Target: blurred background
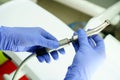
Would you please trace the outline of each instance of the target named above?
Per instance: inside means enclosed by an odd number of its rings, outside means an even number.
[[[33,1],[48,11],[53,14],[60,19],[65,23],[71,28],[75,31],[80,27],[83,28],[90,18],[92,18],[92,16],[90,15],[88,15],[84,13],[79,11],[67,6],[62,4],[58,2],[56,1],[58,0],[31,0]],[[120,20],[118,24],[114,26],[112,25],[113,26],[109,26],[101,32],[105,33],[103,34],[105,35],[110,34],[117,38],[119,41],[120,39]],[[109,7],[118,1],[120,0],[88,0],[88,1],[93,3],[104,8],[108,8]],[[0,0],[0,5],[1,5],[6,2],[11,1],[9,0]]]

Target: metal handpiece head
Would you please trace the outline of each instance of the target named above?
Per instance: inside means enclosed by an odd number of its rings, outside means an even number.
[[[110,26],[110,21],[109,20],[105,20],[105,22],[99,26],[88,31],[86,31],[87,36],[91,36],[97,34],[107,27],[109,24]],[[72,41],[77,40],[78,39],[78,35],[76,35],[72,37],[71,40]]]

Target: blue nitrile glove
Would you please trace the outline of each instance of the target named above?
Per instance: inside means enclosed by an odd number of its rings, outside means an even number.
[[[97,67],[99,67],[100,64],[104,61],[105,57],[105,49],[103,40],[100,36],[96,35],[89,37],[87,37],[86,32],[81,29],[80,28],[77,32],[78,36],[78,40],[74,42],[73,41],[73,45],[75,49],[76,53],[74,57],[72,65],[68,67],[68,70],[66,75],[65,80],[90,80],[91,74],[92,76],[94,72]]]
[[[32,52],[32,53],[36,52],[37,53],[41,53],[40,50],[41,52],[42,48],[47,47],[45,48],[49,48],[51,49],[59,47],[59,44],[56,38],[52,36],[52,35],[41,28],[37,27],[6,27],[2,26],[1,28],[0,26],[0,50],[9,50],[18,52],[25,51]],[[39,54],[37,57],[40,62],[47,61],[45,62],[50,62],[50,55],[47,53],[43,54],[39,56]],[[51,54],[53,58],[54,59],[56,59],[54,60],[58,59],[58,55],[57,51],[53,51],[55,52],[51,52]],[[62,49],[59,51],[61,52],[64,50]]]

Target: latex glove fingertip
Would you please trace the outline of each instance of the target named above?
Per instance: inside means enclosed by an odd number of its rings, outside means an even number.
[[[66,49],[62,48],[58,50],[61,54],[65,54],[65,50]]]
[[[57,51],[53,51],[50,53],[54,60],[57,60],[59,58],[58,55]]]
[[[37,59],[42,63],[46,60],[42,57],[44,56],[37,56]]]

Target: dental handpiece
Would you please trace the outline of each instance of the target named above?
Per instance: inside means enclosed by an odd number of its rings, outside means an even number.
[[[45,52],[49,52],[48,53],[53,51],[58,50],[62,48],[64,48],[64,46],[78,39],[78,35],[73,35],[75,36],[71,36],[73,37],[69,39],[67,38],[61,40],[60,39],[59,44],[61,46],[56,49],[50,49],[46,48],[45,47]],[[110,21],[109,20],[105,20],[104,23],[97,27],[88,31],[86,31],[87,36],[91,36],[99,33],[100,32],[109,25],[110,25]],[[26,63],[27,61],[33,57],[36,57],[37,54],[33,54],[31,55],[30,55],[22,61],[18,68],[14,74],[12,80],[16,80],[18,73]],[[42,52],[40,53],[44,53],[44,51]]]
[[[109,20],[105,20],[104,23],[103,23],[97,27],[90,30],[86,31],[87,36],[91,36],[97,34],[107,27],[109,24],[110,26],[110,21]],[[48,49],[45,51],[50,52],[51,52],[55,50],[58,50],[63,47],[63,46],[68,44],[78,39],[78,35],[73,35],[75,36],[71,36],[73,37],[69,39],[67,38],[60,40],[59,43],[60,47],[56,49]]]

